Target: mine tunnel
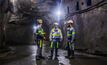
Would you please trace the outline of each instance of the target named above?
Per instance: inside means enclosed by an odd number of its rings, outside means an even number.
[[[107,65],[107,42],[106,44],[107,36],[107,18],[106,20],[107,14],[107,0],[0,0],[0,65]],[[58,23],[58,27],[59,27],[62,33],[62,37],[63,37],[60,43],[59,42],[60,46],[58,49],[58,55],[57,59],[49,59],[49,55],[51,54],[51,50],[50,45],[51,44],[50,37],[50,32],[53,27],[54,27],[54,23]],[[67,27],[66,25],[68,20],[72,20],[73,22],[73,26],[75,30],[74,55],[76,56],[73,58],[66,58],[65,56],[67,55],[67,51],[65,48],[65,46],[67,42],[67,33],[66,29]],[[37,31],[38,23],[37,19],[41,19],[43,23],[42,22],[42,27],[45,33],[43,43],[42,54],[44,58],[38,60],[36,55],[38,54],[37,50],[38,50],[37,40],[35,35],[35,31]]]

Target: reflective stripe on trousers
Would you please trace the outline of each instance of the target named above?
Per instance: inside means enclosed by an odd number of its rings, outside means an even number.
[[[51,48],[58,48],[59,46],[59,42],[53,42],[52,40],[50,47]]]
[[[38,56],[42,56],[42,50],[43,44],[43,40],[37,40],[37,46],[38,46],[37,50],[37,54]]]
[[[40,40],[40,48],[42,48],[43,42],[44,41]]]
[[[42,48],[43,44],[43,40],[37,40],[37,44],[39,48]]]
[[[71,49],[72,50],[76,49],[74,47],[74,43],[68,42],[67,43],[67,47]]]

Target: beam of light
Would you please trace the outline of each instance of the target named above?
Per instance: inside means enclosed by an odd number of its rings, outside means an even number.
[[[58,23],[63,17],[64,15],[64,12],[62,11],[64,11],[62,7],[62,0],[58,0],[56,1],[57,3],[56,7],[55,7],[53,12],[55,17],[54,17]]]
[[[56,0],[57,5],[51,10],[52,14],[50,15],[52,18],[54,22],[56,22],[60,23],[63,18],[64,20],[65,16],[64,10],[65,11],[64,9],[63,0]]]
[[[63,18],[64,14],[63,10],[61,6],[57,6],[53,12],[54,12],[54,17],[55,15],[56,19],[58,22]]]
[[[59,18],[61,16],[62,12],[60,10],[60,9],[56,11],[56,14]]]

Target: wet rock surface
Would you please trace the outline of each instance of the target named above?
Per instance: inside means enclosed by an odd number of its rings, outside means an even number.
[[[45,58],[46,59],[36,60],[36,56],[37,46],[35,45],[31,45],[33,46],[15,46],[11,47],[13,48],[13,52],[15,53],[11,53],[6,56],[2,57],[0,57],[0,65],[105,65],[107,64],[106,60],[107,58],[104,59],[103,57],[92,55],[87,54],[78,52],[75,52],[75,58],[73,59],[68,59],[64,57],[67,55],[66,53],[66,50],[59,49],[58,56],[59,54],[58,59],[59,60],[53,60],[55,59],[49,60],[48,57],[50,55],[50,51],[48,50],[50,50],[48,45],[44,45],[43,51],[43,55]]]

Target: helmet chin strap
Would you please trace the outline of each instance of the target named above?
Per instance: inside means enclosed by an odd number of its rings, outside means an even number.
[[[70,24],[66,27],[72,27],[72,25]]]
[[[40,27],[38,28],[42,27],[42,25],[37,25]]]
[[[58,28],[58,26],[55,26],[55,28]]]

